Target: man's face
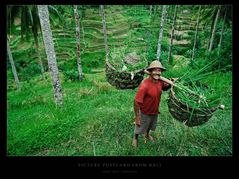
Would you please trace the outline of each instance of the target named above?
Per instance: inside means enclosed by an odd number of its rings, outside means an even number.
[[[156,80],[158,80],[160,78],[161,72],[162,72],[160,68],[154,68],[151,72],[151,77]]]

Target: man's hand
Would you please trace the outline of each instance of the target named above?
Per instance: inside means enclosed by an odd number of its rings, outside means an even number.
[[[140,121],[139,117],[136,117],[135,120],[137,126],[140,127],[141,123],[140,125]]]
[[[174,82],[179,78],[169,78],[170,81]]]

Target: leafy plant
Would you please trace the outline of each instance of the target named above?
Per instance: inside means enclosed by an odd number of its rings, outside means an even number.
[[[79,77],[78,71],[73,69],[72,70],[68,70],[63,72],[64,76],[66,80],[74,81],[78,81]]]

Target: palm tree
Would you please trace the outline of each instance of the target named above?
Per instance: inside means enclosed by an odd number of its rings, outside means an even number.
[[[9,6],[7,7],[8,13],[8,31],[10,34],[11,26],[13,23],[14,19],[20,15],[21,19],[21,40],[23,40],[25,35],[28,40],[29,36],[29,27],[31,27],[31,32],[33,33],[35,45],[35,49],[38,56],[39,61],[38,62],[40,66],[42,77],[44,79],[45,79],[44,74],[44,69],[43,64],[39,51],[38,35],[39,23],[39,19],[37,13],[36,6]]]
[[[212,35],[210,39],[209,51],[213,50],[212,49],[214,39],[216,30],[216,28],[219,16],[221,7],[221,5],[219,5],[218,8],[216,16],[213,27]]]
[[[227,9],[225,9],[224,17],[223,21],[223,25],[221,30],[221,34],[218,46],[219,50],[221,47],[222,39],[224,31],[225,23],[226,21]]]
[[[30,17],[30,22],[32,27],[32,31],[34,38],[34,40],[36,47],[35,49],[39,60],[38,62],[40,66],[41,70],[42,78],[43,79],[45,80],[44,71],[43,63],[41,57],[41,56],[39,52],[38,34],[39,28],[40,30],[39,24],[40,26],[39,19],[39,18],[37,14],[37,10],[36,6],[30,6],[28,9]]]
[[[48,61],[49,69],[51,71],[53,88],[54,90],[54,94],[57,106],[58,105],[62,105],[63,101],[63,97],[62,92],[60,81],[58,73],[58,69],[57,65],[56,56],[54,48],[53,40],[52,35],[52,31],[50,27],[50,25],[48,9],[47,5],[37,5],[38,9],[39,16],[40,20],[40,23],[42,31],[44,43]]]
[[[160,56],[161,48],[161,43],[163,36],[164,21],[166,12],[166,7],[168,6],[164,5],[163,4],[163,9],[161,18],[160,29],[159,37],[158,41],[157,56],[156,54],[157,60],[161,61],[160,60]]]
[[[12,73],[13,71],[14,79],[18,90],[19,88],[20,90],[20,85],[18,76],[15,65],[12,55],[11,50],[9,45],[9,41],[7,39],[7,50],[10,63],[12,68]]]
[[[109,56],[109,53],[107,39],[106,24],[105,16],[104,7],[103,5],[100,5],[102,19],[103,29],[104,37],[104,41],[106,54],[106,58],[108,61],[109,57],[108,59]]]
[[[171,38],[169,48],[168,63],[172,63],[171,62],[170,58],[171,59],[172,48],[173,40],[175,25],[177,13],[177,9],[178,5],[175,6],[173,21],[171,34]]]
[[[202,24],[204,27],[205,28],[210,25],[209,39],[208,40],[207,47],[205,48],[209,49],[211,36],[213,28],[213,26],[216,16],[217,10],[217,6],[213,5],[204,5],[202,9],[201,7],[201,15],[200,20]]]
[[[218,22],[221,18],[222,20],[224,17],[225,12],[227,11],[226,15],[225,24],[230,24],[230,23],[232,20],[232,6],[221,6],[220,4],[221,7],[213,5],[208,5],[210,6],[203,6],[205,7],[201,9],[200,22],[205,26],[206,26],[210,23],[211,23],[210,36],[208,41],[207,48],[209,50],[211,44],[212,46],[214,45],[210,43],[212,39],[214,40],[212,37],[211,39],[213,32],[213,28],[216,20],[216,16],[218,19],[217,20]],[[219,14],[218,11],[220,7],[220,12]],[[217,16],[218,13],[218,15],[218,17]]]
[[[34,38],[35,48],[38,58],[39,61],[38,62],[40,66],[42,77],[44,79],[45,79],[44,74],[44,69],[43,64],[39,50],[38,34],[39,30],[41,33],[40,27],[40,23],[38,13],[37,5],[22,5],[18,6],[14,5],[9,5],[11,6],[7,6],[8,27],[9,31],[8,31],[10,34],[11,27],[15,18],[20,16],[21,20],[21,40],[24,40],[24,34],[27,40],[28,38],[30,33],[32,33]],[[58,18],[62,24],[62,19],[60,14],[57,10],[57,9],[52,6],[49,6],[49,11],[54,15],[52,16],[58,17]],[[51,16],[51,21],[52,23],[56,21]],[[29,31],[29,27],[31,27],[31,31]]]
[[[171,6],[173,5],[169,5],[167,15],[167,20],[169,24],[170,22],[171,18],[170,20],[171,15],[171,11],[173,7]]]
[[[156,14],[157,10],[157,5],[154,5],[153,11],[154,9],[154,16]]]
[[[76,43],[77,47],[77,64],[78,68],[79,80],[82,81],[83,77],[81,62],[80,55],[80,29],[79,16],[78,14],[77,5],[73,5],[74,9],[74,14],[76,26],[76,37],[77,45]]]
[[[152,10],[153,6],[151,4],[149,8],[150,8],[150,17],[152,14]]]
[[[194,54],[197,41],[198,28],[199,20],[200,15],[201,5],[199,7],[197,19],[196,26],[196,30],[194,40],[194,44],[192,54],[192,60],[191,61],[195,60],[194,59]]]

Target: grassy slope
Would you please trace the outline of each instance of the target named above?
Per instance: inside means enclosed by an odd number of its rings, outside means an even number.
[[[159,139],[155,145],[150,143],[144,144],[143,138],[140,136],[139,148],[135,150],[131,145],[134,127],[132,123],[134,117],[133,106],[133,100],[137,90],[116,90],[105,81],[105,75],[103,71],[102,73],[86,74],[86,78],[82,83],[74,82],[69,82],[61,80],[64,94],[64,107],[60,109],[56,109],[53,96],[53,92],[50,79],[46,82],[40,81],[37,76],[30,84],[24,82],[24,88],[21,92],[11,91],[8,92],[7,130],[7,146],[9,155],[42,155],[91,156],[95,155],[104,156],[127,156],[131,155],[150,156],[221,156],[232,154],[232,118],[231,73],[219,74],[216,78],[212,77],[208,79],[208,84],[221,84],[215,85],[222,98],[222,102],[227,108],[223,111],[216,111],[214,116],[204,125],[190,129],[172,118],[168,111],[166,102],[167,96],[167,92],[162,94],[162,100],[160,108],[161,114],[159,118],[157,130],[153,134]],[[89,15],[93,12],[89,12],[83,22],[85,30],[85,39],[89,46],[90,51],[81,54],[82,60],[83,70],[96,66],[93,62],[102,62],[104,58],[104,49],[102,33],[100,24],[101,20],[98,14],[94,14],[92,18]],[[114,32],[111,38],[109,34],[109,42],[116,45],[119,42],[114,39],[122,38],[119,45],[124,38],[128,39],[127,28],[124,29],[120,28],[125,22],[129,14],[122,15],[118,14],[120,18],[113,19],[111,14],[114,8],[110,6],[106,9],[108,14],[108,27],[110,32]],[[63,58],[58,64],[63,66],[75,60],[75,43],[73,31],[64,31],[69,37],[65,39],[61,36],[57,41],[58,47],[55,52],[62,53],[64,49],[69,46],[66,51],[71,57],[58,56]],[[183,64],[188,62],[188,59],[181,59],[180,53],[173,51],[175,57],[174,66],[164,73],[166,77],[179,77],[181,73],[180,70]],[[155,17],[152,22],[144,22],[145,18],[134,16],[135,20],[130,23],[131,25],[140,21],[147,30],[155,27],[154,33],[157,40],[161,15]],[[91,26],[93,18],[95,18],[96,27]],[[17,46],[23,48],[30,44],[22,44]],[[133,35],[132,39],[136,39],[142,35]],[[13,83],[12,77],[7,82]],[[165,26],[172,28],[167,22]],[[103,67],[105,63],[99,63],[101,67]],[[146,17],[147,11],[142,14]],[[12,46],[16,46],[14,42],[12,42]],[[57,37],[57,33],[52,33]],[[90,24],[89,28],[86,24]],[[59,33],[63,33],[60,29]],[[8,77],[13,75],[10,73]],[[163,36],[167,39],[166,35]]]
[[[133,100],[137,89],[133,90],[116,90],[105,81],[105,76],[104,72],[92,74],[86,74],[86,78],[82,83],[74,82],[63,82],[64,101],[64,107],[60,109],[56,108],[53,101],[52,87],[49,82],[40,82],[32,81],[32,87],[25,85],[25,89],[20,92],[16,92],[12,91],[8,93],[7,129],[8,149],[8,154],[15,156],[35,155],[60,156],[91,156],[95,155],[100,156],[152,156],[223,156],[232,154],[232,115],[231,108],[232,104],[231,93],[231,73],[223,74],[219,74],[216,78],[212,77],[211,81],[222,84],[221,88],[222,102],[227,108],[223,111],[216,111],[214,116],[204,125],[193,128],[189,128],[172,118],[168,111],[166,101],[168,93],[164,92],[162,96],[160,109],[161,113],[158,122],[158,126],[154,134],[158,139],[156,144],[148,143],[144,144],[143,137],[139,137],[139,148],[134,150],[131,145],[134,127],[132,123],[134,117],[133,106]]]

